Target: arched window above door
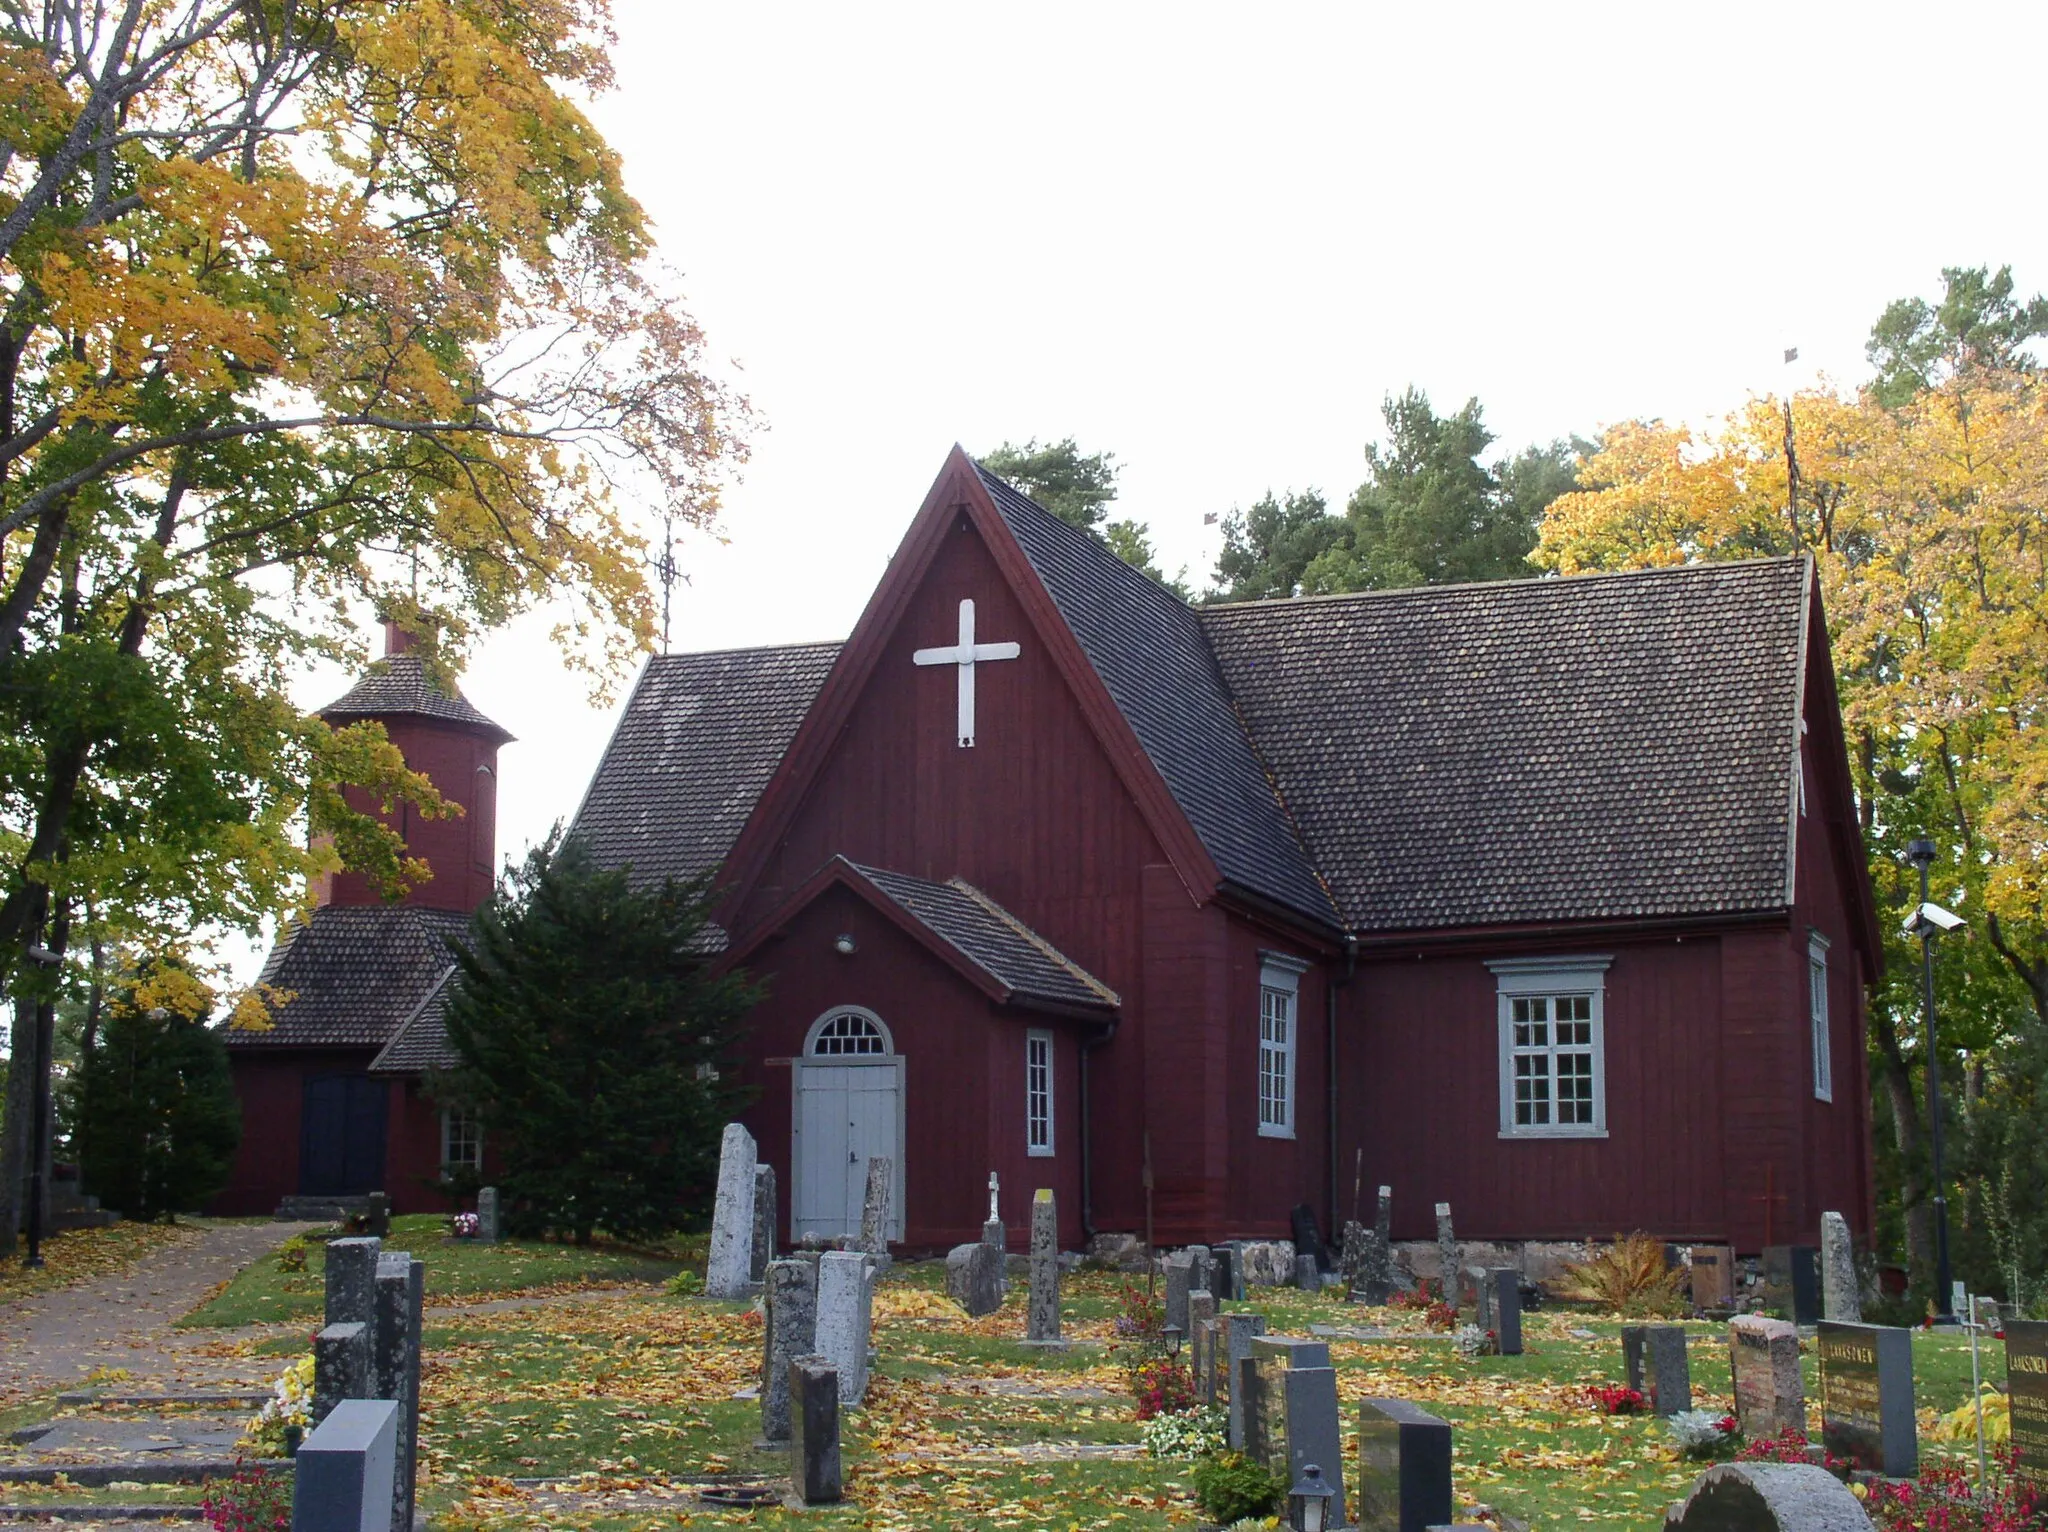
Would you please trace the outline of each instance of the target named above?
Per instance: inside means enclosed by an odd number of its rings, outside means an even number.
[[[894,1054],[893,1042],[887,1027],[876,1014],[862,1007],[842,1007],[826,1013],[811,1027],[804,1051],[808,1056],[884,1056]]]

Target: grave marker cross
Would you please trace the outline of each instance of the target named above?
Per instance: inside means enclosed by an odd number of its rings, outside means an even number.
[[[975,667],[977,663],[1020,658],[1022,646],[1016,641],[976,644],[975,639],[975,616],[973,599],[962,599],[959,605],[958,645],[915,650],[913,658],[917,666],[957,665],[958,669],[958,743],[961,748],[973,747],[975,740]]]

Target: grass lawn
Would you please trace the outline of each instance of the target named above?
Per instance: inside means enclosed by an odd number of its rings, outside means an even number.
[[[446,1218],[432,1214],[395,1216],[385,1249],[413,1253],[426,1263],[426,1295],[429,1306],[551,1291],[664,1281],[681,1269],[692,1252],[683,1243],[661,1254],[600,1244],[589,1247],[520,1241],[487,1244],[450,1238]],[[245,1268],[212,1299],[178,1322],[183,1328],[216,1328],[318,1318],[324,1305],[324,1244],[311,1240],[304,1272],[284,1272],[275,1258],[266,1257]]]
[[[1024,1324],[1019,1284],[1001,1314],[973,1322],[944,1301],[938,1263],[893,1268],[877,1292],[875,1341],[880,1357],[868,1404],[841,1423],[850,1504],[836,1512],[716,1511],[701,1507],[667,1481],[787,1474],[786,1455],[757,1451],[758,1404],[732,1396],[756,1382],[761,1323],[748,1307],[648,1292],[535,1310],[459,1315],[429,1325],[423,1502],[443,1527],[639,1527],[722,1524],[772,1526],[1159,1528],[1195,1522],[1185,1463],[1076,1458],[1089,1447],[1137,1442],[1136,1417],[1105,1347],[1121,1278],[1085,1273],[1065,1283],[1067,1330],[1081,1344],[1050,1357],[1015,1344]],[[1421,1402],[1456,1426],[1455,1482],[1461,1519],[1479,1502],[1542,1527],[1607,1520],[1652,1529],[1700,1470],[1675,1458],[1656,1420],[1596,1415],[1583,1399],[1587,1384],[1622,1380],[1618,1321],[1548,1311],[1527,1316],[1525,1356],[1461,1360],[1445,1336],[1331,1342],[1347,1419],[1347,1460],[1355,1460],[1356,1400],[1390,1394]],[[1914,1340],[1925,1457],[1965,1449],[1927,1440],[1932,1414],[1968,1400],[1968,1341],[1924,1332]],[[1266,1312],[1272,1331],[1303,1334],[1315,1322],[1352,1328],[1398,1317],[1288,1290],[1265,1291],[1245,1307]],[[596,1497],[565,1506],[513,1489],[511,1479],[583,1475],[622,1494],[673,1493],[674,1501],[605,1509]],[[1730,1407],[1725,1328],[1691,1324],[1694,1389],[1703,1408]],[[2002,1348],[1989,1342],[1985,1376],[2004,1379]]]

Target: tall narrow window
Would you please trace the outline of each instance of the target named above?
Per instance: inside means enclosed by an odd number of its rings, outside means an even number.
[[[1260,973],[1258,1086],[1259,1090],[1259,1136],[1294,1138],[1299,979],[1305,967],[1299,960],[1271,953],[1264,954]]]
[[[1500,1131],[1503,1137],[1600,1137],[1606,1133],[1604,1087],[1604,974],[1612,958],[1603,956],[1548,959],[1511,959],[1488,964],[1496,974],[1500,1039]]]
[[[481,1171],[481,1124],[475,1116],[459,1109],[449,1108],[441,1114],[443,1172],[466,1170]]]
[[[1809,999],[1814,1090],[1815,1098],[1832,1102],[1832,1076],[1827,975],[1827,938],[1818,932],[1811,932],[1809,939]]]
[[[1026,1036],[1026,1101],[1027,1153],[1034,1157],[1048,1157],[1054,1155],[1053,1035],[1050,1031],[1032,1030]]]

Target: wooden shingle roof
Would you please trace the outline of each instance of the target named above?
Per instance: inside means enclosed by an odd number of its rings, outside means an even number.
[[[467,701],[459,691],[444,691],[428,675],[417,653],[406,652],[381,658],[339,699],[319,710],[319,716],[331,722],[391,716],[420,716],[463,725],[490,736],[502,745],[515,737]]]
[[[224,1032],[223,1039],[232,1048],[289,1047],[383,1047],[443,977],[452,961],[446,942],[466,937],[470,917],[460,912],[405,905],[328,905],[314,909],[309,919],[288,929],[271,951],[260,981],[292,996],[274,1008],[270,1030]]]

